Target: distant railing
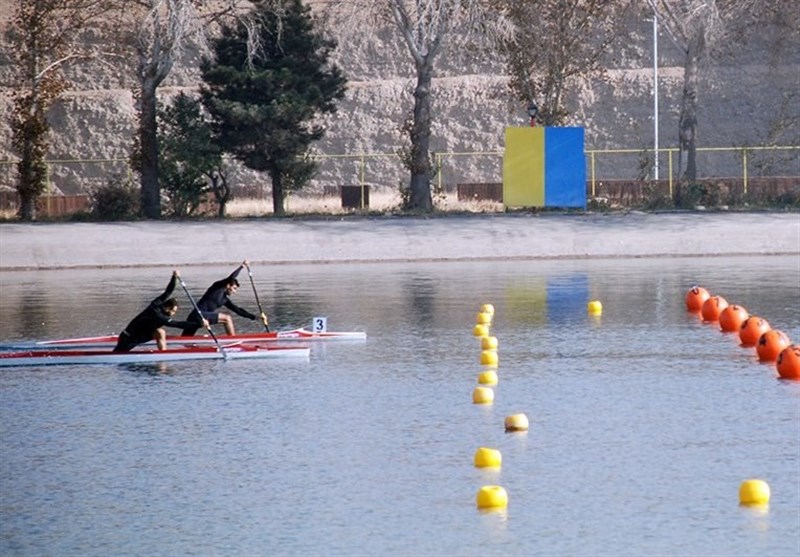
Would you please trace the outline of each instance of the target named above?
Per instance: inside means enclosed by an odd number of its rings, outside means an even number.
[[[680,152],[678,148],[665,148],[656,150],[648,149],[589,149],[585,151],[588,165],[588,182],[592,197],[594,197],[598,181],[609,179],[605,177],[598,178],[597,169],[598,157],[602,156],[608,161],[618,155],[634,155],[638,158],[646,158],[652,161],[657,156],[667,158],[667,178],[670,198],[673,196],[675,178],[675,155]],[[719,147],[697,148],[697,153],[727,153],[740,159],[739,171],[723,176],[705,176],[705,178],[742,178],[744,186],[744,193],[748,193],[748,182],[749,176],[748,167],[750,155],[754,153],[772,152],[776,153],[783,152],[794,158],[795,169],[792,175],[800,177],[800,153],[794,154],[800,150],[800,146],[745,146],[741,147]],[[495,164],[502,165],[503,151],[476,151],[472,152],[433,152],[436,174],[435,181],[440,190],[445,184],[443,171],[451,161],[465,157],[483,157],[495,159]],[[354,160],[358,162],[358,185],[365,186],[366,166],[368,161],[383,158],[399,159],[398,155],[389,153],[362,153],[358,154],[327,155],[323,154],[312,155],[313,159],[321,161],[339,159]],[[494,182],[502,182],[502,167],[500,167],[500,173]],[[627,167],[638,170],[638,162]],[[608,163],[618,168],[619,164]]]
[[[358,185],[363,188],[368,185],[396,187],[407,180],[407,174],[397,153],[356,153],[352,154],[315,154],[310,157],[321,164],[321,173],[314,181],[320,185]],[[595,198],[597,183],[612,179],[645,180],[638,174],[648,174],[656,156],[667,159],[666,179],[670,197],[674,194],[676,148],[663,148],[656,150],[645,148],[641,149],[586,149],[588,194]],[[432,152],[435,174],[433,180],[439,191],[459,183],[502,182],[503,151],[472,151],[468,152]],[[58,181],[68,182],[66,188],[59,182],[58,187],[63,193],[78,194],[87,192],[86,184],[94,185],[108,179],[108,167],[131,178],[133,173],[126,158],[103,159],[68,159],[48,160],[47,193],[53,192],[54,167],[59,166]],[[738,170],[723,176],[719,174],[698,176],[699,179],[723,178],[742,179],[746,195],[753,155],[770,154],[783,157],[781,175],[800,176],[800,146],[743,146],[739,147],[701,147],[697,149],[698,156],[711,156],[727,168],[725,157],[732,158]],[[0,185],[13,187],[16,160],[0,160]],[[101,165],[105,167],[89,170],[74,165]],[[707,168],[710,164],[699,164],[700,168]],[[367,169],[374,165],[371,175]],[[72,167],[68,173],[63,167]],[[357,164],[354,172],[352,162]]]
[[[666,153],[668,163],[667,176],[669,191],[669,197],[672,198],[674,193],[674,155],[679,152],[679,148],[666,148],[657,150],[649,149],[640,150],[628,149],[586,150],[589,167],[589,182],[591,190],[591,197],[595,197],[596,185],[598,181],[596,174],[597,155],[634,155],[647,157],[651,160]],[[730,153],[738,156],[741,160],[740,172],[725,178],[741,178],[743,182],[744,194],[748,194],[748,158],[749,154],[761,152],[787,152],[800,151],[800,146],[749,146],[743,147],[697,148],[697,153]],[[797,167],[793,175],[800,176],[800,158],[796,162]],[[709,176],[709,178],[721,177],[723,176]],[[793,156],[798,159],[798,154]]]

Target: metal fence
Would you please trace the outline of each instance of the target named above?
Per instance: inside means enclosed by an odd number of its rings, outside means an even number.
[[[749,146],[743,147],[697,148],[698,169],[702,169],[711,158],[717,158],[717,165],[732,169],[723,175],[703,176],[698,178],[731,178],[742,179],[744,194],[748,194],[748,182],[755,169],[758,176],[789,176],[800,177],[800,146]],[[614,150],[587,150],[588,178],[591,197],[595,197],[597,183],[602,180],[607,168],[598,172],[600,160],[608,164],[638,169],[639,175],[635,177],[641,180],[647,179],[654,165],[656,154],[655,150],[616,149]],[[666,178],[668,185],[669,198],[673,198],[679,149],[675,148],[658,149],[659,167],[665,158],[667,166]]]
[[[106,184],[115,176],[120,176],[128,180],[133,180],[133,173],[128,158],[108,158],[94,159],[85,158],[81,159],[56,159],[46,160],[47,169],[45,194],[51,194],[78,195],[87,193],[98,187]],[[16,160],[0,160],[0,186],[14,187],[16,179]]]
[[[700,171],[710,167],[722,169],[713,175],[701,175],[698,179],[735,178],[743,180],[745,194],[750,176],[785,176],[800,177],[800,146],[740,146],[740,147],[697,148],[697,166]],[[408,183],[408,173],[398,153],[356,153],[352,154],[315,154],[310,157],[318,163],[319,169],[310,189],[323,191],[327,188],[343,186],[367,186],[396,189]],[[587,193],[594,198],[598,182],[622,178],[629,181],[650,180],[657,155],[660,168],[666,168],[661,180],[667,181],[671,197],[676,180],[678,148],[665,148],[657,150],[641,149],[586,149],[587,179]],[[502,183],[503,151],[474,151],[470,152],[435,152],[431,154],[435,172],[433,180],[439,191],[451,190],[462,183]],[[112,175],[121,175],[133,179],[128,159],[111,159],[74,159],[48,160],[47,193],[83,194],[107,182]],[[237,168],[235,186],[246,192],[267,192],[264,175]],[[0,160],[0,185],[13,187],[16,173],[15,160]]]

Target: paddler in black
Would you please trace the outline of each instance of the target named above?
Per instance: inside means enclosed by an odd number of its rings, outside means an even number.
[[[248,311],[235,305],[229,297],[239,289],[237,277],[244,266],[249,265],[247,259],[227,277],[213,283],[196,304],[204,318],[211,324],[223,323],[227,335],[235,335],[233,319],[229,314],[217,312],[219,308],[224,306],[240,316],[248,319],[255,320],[256,316]],[[194,336],[200,325],[194,325],[185,328],[182,336]],[[192,311],[187,319],[191,321],[198,318],[196,311]],[[259,318],[267,326],[267,316],[262,312]]]
[[[128,352],[136,346],[155,339],[159,350],[166,350],[166,333],[163,327],[168,326],[183,329],[194,326],[202,326],[197,321],[174,321],[173,316],[177,313],[178,305],[176,298],[169,298],[173,291],[180,274],[175,270],[164,292],[159,296],[150,302],[148,306],[134,318],[120,334],[114,352]],[[203,321],[202,325],[208,326],[207,322]]]

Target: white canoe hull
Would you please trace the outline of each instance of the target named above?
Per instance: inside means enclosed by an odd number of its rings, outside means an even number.
[[[34,350],[0,353],[0,367],[55,365],[115,364],[211,360],[304,358],[309,360],[310,348],[290,348],[237,345],[224,347],[220,351],[216,347],[184,348],[169,349],[162,351],[150,349],[116,353],[108,351],[90,350]]]

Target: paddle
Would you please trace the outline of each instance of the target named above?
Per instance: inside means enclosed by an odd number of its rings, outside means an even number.
[[[258,307],[260,313],[266,316],[265,312],[263,310],[257,291],[252,273],[248,264],[245,264],[253,290],[254,294]],[[264,324],[266,332],[271,332],[267,321]]]
[[[191,303],[194,309],[197,313],[199,318],[203,319],[202,313],[200,311],[194,299],[190,293],[185,283],[181,277],[177,277],[184,291]],[[211,329],[210,325],[206,327],[208,332],[213,339],[217,347],[217,350],[223,354],[224,359],[228,359],[227,352],[223,348],[220,343],[218,339]]]

